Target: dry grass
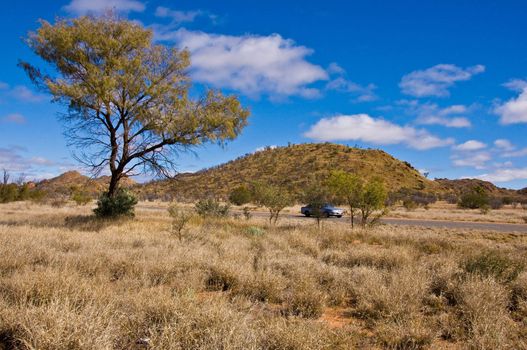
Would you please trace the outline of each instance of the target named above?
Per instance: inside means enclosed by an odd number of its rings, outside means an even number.
[[[113,222],[98,221],[89,217],[89,208],[36,206],[24,203],[0,205],[0,349],[380,349],[527,349],[527,236],[485,232],[454,231],[383,226],[367,231],[350,231],[347,225],[327,221],[320,232],[308,221],[282,220],[277,228],[264,226],[265,219],[206,221],[193,219],[181,242],[171,235],[170,219],[167,213],[141,206],[136,219]]]

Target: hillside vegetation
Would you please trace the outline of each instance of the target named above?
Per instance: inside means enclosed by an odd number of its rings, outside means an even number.
[[[365,179],[382,178],[390,191],[395,191],[404,188],[427,191],[439,191],[440,187],[435,183],[425,178],[407,162],[400,161],[382,150],[354,148],[336,144],[323,143],[325,144],[303,144],[272,148],[246,155],[224,164],[191,174],[182,174],[171,180],[165,180],[150,183],[135,189],[146,197],[150,196],[159,197],[169,195],[180,200],[192,200],[205,196],[211,196],[226,198],[231,190],[237,186],[258,181],[282,185],[292,193],[298,195],[312,182],[325,179],[334,170],[341,170],[356,174]]]

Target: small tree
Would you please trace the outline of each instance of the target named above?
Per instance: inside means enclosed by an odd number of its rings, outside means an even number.
[[[280,213],[284,208],[292,204],[293,200],[291,196],[288,191],[283,188],[274,185],[261,183],[254,184],[253,197],[256,203],[261,206],[265,207],[269,210],[270,214],[269,221],[270,224],[276,224]]]
[[[188,223],[192,218],[192,213],[181,208],[176,204],[172,204],[168,209],[169,214],[172,219],[172,233],[177,234],[179,241],[182,241],[182,233]]]
[[[342,203],[345,203],[350,209],[351,223],[352,229],[354,226],[354,220],[355,212],[358,208],[361,199],[364,186],[363,181],[357,176],[353,174],[342,171],[335,171],[332,172],[328,181],[329,188],[336,199]]]
[[[248,203],[252,200],[252,196],[251,192],[247,186],[243,185],[242,185],[232,190],[229,196],[229,201],[235,205],[239,205],[237,206],[243,205]]]
[[[385,209],[385,202],[387,198],[387,192],[383,182],[379,179],[374,179],[366,183],[361,194],[359,204],[359,210],[360,208],[362,226],[371,225],[375,223],[386,213]],[[376,216],[372,217],[375,212],[381,210]]]
[[[319,230],[321,226],[321,220],[326,218],[326,214],[323,209],[326,204],[329,200],[330,195],[328,189],[323,185],[318,183],[314,183],[309,186],[305,191],[303,196],[303,200],[310,205],[310,215],[316,219]]]

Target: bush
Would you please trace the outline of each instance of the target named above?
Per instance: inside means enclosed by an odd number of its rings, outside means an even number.
[[[230,193],[229,197],[229,201],[235,205],[243,205],[249,203],[252,199],[252,195],[251,191],[245,186],[243,185],[236,188]]]
[[[466,272],[479,275],[485,277],[492,277],[500,281],[504,281],[508,282],[513,280],[522,272],[524,268],[523,264],[519,261],[514,260],[503,254],[496,251],[488,251],[470,257],[465,260],[463,268]]]
[[[404,201],[403,199],[403,204],[404,208],[408,211],[412,211],[416,209],[418,206],[418,205],[414,200],[410,199],[405,199]]]
[[[84,205],[88,204],[91,200],[91,199],[90,195],[86,192],[82,191],[76,191],[72,194],[71,199],[78,205]]]
[[[492,197],[489,202],[490,208],[495,209],[495,210],[498,209],[502,208],[505,203],[503,199],[498,197]]]
[[[195,205],[195,209],[198,215],[202,217],[227,217],[230,209],[230,205],[226,204],[222,205],[219,201],[211,198],[203,200],[199,200]]]
[[[103,193],[99,198],[97,202],[97,208],[94,209],[94,212],[97,217],[106,218],[110,218],[122,216],[127,216],[134,217],[134,207],[137,203],[137,200],[134,195],[125,189],[120,189],[113,197],[109,197],[107,193]]]
[[[470,191],[463,194],[460,198],[458,203],[458,207],[466,209],[476,209],[488,207],[490,204],[490,200],[488,196],[483,188],[478,186],[474,188]]]

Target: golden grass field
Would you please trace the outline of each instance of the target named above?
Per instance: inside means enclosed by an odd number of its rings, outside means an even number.
[[[61,209],[20,202],[0,205],[0,349],[402,349],[527,349],[527,236],[518,234],[381,226],[367,230],[351,229],[345,224],[327,221],[319,231],[312,220],[280,219],[277,227],[267,227],[265,218],[208,220],[193,218],[180,241],[171,232],[171,219],[164,210],[148,210],[149,204],[140,204],[136,218],[112,222],[98,221],[91,217],[89,208],[69,205]]]

